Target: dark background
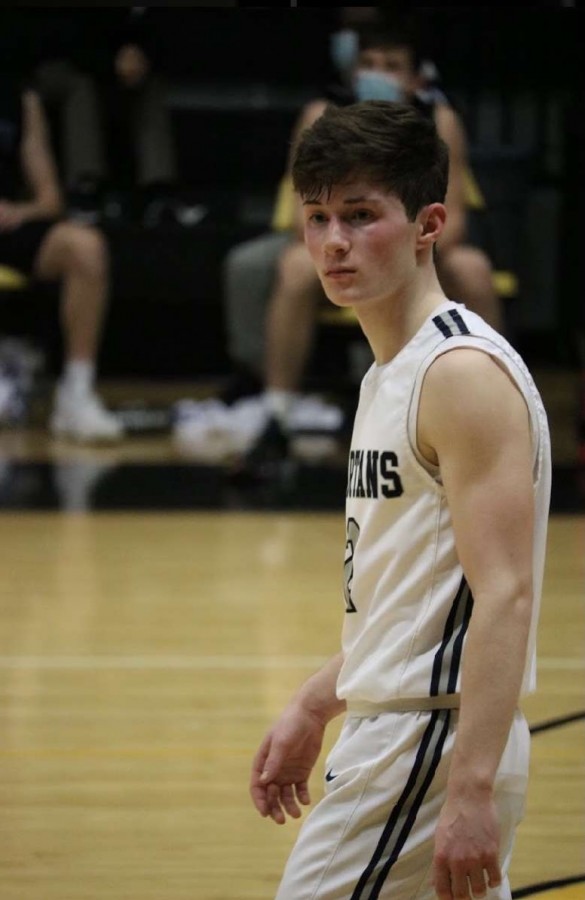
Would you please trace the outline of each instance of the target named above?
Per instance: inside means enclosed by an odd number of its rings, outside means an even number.
[[[147,15],[156,20],[153,56],[167,79],[183,190],[186,200],[206,203],[210,213],[198,227],[149,231],[130,225],[109,230],[112,259],[112,300],[100,365],[104,376],[195,378],[223,374],[227,368],[221,300],[221,261],[231,245],[268,227],[275,187],[283,169],[290,129],[304,101],[321,95],[336,77],[329,55],[329,35],[339,24],[339,9],[258,7],[246,9],[151,7]],[[583,90],[578,44],[582,16],[576,9],[515,7],[420,7],[416,12],[426,56],[436,62],[445,88],[467,123],[476,174],[489,197],[490,219],[481,232],[497,268],[509,268],[519,276],[520,294],[508,303],[514,341],[529,361],[575,365],[577,359],[576,324],[583,315],[580,251],[582,211]],[[0,10],[0,65],[5,69],[25,70],[35,62],[39,46],[54,41],[105,79],[109,55],[103,42],[121,8],[20,7]],[[11,304],[2,299],[2,332],[14,330],[36,334],[48,347],[50,367],[57,368],[60,350],[54,291]],[[320,344],[325,355],[338,353],[336,345]],[[60,159],[58,129],[54,126],[55,151]]]

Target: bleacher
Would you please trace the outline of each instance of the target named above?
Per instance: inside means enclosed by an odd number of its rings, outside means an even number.
[[[183,33],[169,81],[168,100],[176,135],[181,179],[187,200],[207,206],[208,214],[195,227],[145,230],[135,225],[119,223],[108,228],[112,253],[112,300],[101,357],[103,375],[184,378],[221,374],[226,367],[221,290],[221,262],[229,247],[269,226],[277,181],[283,169],[291,126],[303,103],[321,93],[329,67],[315,57],[316,47],[325,41],[331,18],[309,19],[307,9],[292,31],[274,29],[274,11],[256,11],[241,34],[223,9],[222,29],[199,35],[195,44]],[[469,131],[473,169],[487,201],[487,210],[472,217],[473,235],[492,257],[496,269],[508,275],[509,315],[520,344],[525,339],[554,356],[560,349],[567,279],[561,278],[566,186],[572,176],[566,169],[571,156],[564,137],[571,110],[570,85],[560,79],[543,85],[536,68],[544,62],[535,48],[520,60],[534,71],[514,72],[513,50],[517,37],[503,30],[497,60],[490,59],[489,41],[479,28],[467,38],[466,53],[455,54],[464,33],[448,27],[447,16],[437,34],[437,48],[447,62],[442,71],[448,92],[462,114]],[[49,290],[27,299],[29,314],[4,302],[4,327],[24,325],[50,337],[49,359],[58,359],[60,340]],[[546,43],[548,23],[541,22],[541,42]],[[269,45],[268,64],[260,62]]]

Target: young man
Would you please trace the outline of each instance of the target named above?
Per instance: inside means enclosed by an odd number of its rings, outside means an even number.
[[[108,292],[108,255],[105,241],[101,233],[95,229],[62,219],[63,204],[44,113],[38,94],[33,90],[22,87],[17,79],[3,77],[0,82],[0,263],[41,281],[61,283],[61,313],[65,350],[65,367],[57,389],[50,425],[53,434],[81,441],[107,441],[120,439],[123,433],[122,425],[111,412],[105,409],[94,389],[96,362]]]
[[[300,137],[293,166],[294,185],[303,202],[306,244],[328,299],[337,306],[353,306],[376,360],[363,379],[350,450],[346,505],[345,612],[341,651],[303,685],[263,741],[253,762],[250,790],[257,811],[280,824],[310,802],[308,780],[320,752],[326,724],[345,711],[345,724],[326,764],[325,796],[304,823],[281,882],[277,900],[350,900],[432,898],[511,897],[507,875],[515,828],[522,815],[528,772],[529,732],[518,706],[521,695],[535,688],[535,636],[543,572],[550,489],[550,446],[545,411],[526,366],[507,341],[476,314],[445,298],[436,273],[434,248],[445,228],[448,151],[433,122],[410,105],[370,100],[327,112]]]
[[[263,469],[263,463],[286,453],[289,414],[298,396],[316,331],[318,306],[322,299],[322,292],[302,236],[302,215],[297,203],[290,201],[284,205],[288,211],[288,222],[281,214],[279,223],[290,228],[250,241],[233,249],[226,259],[226,312],[231,355],[237,361],[256,371],[263,366],[266,405],[272,419],[246,459],[250,468]],[[347,104],[348,99],[401,99],[419,106],[434,118],[439,134],[449,147],[450,160],[449,183],[445,201],[449,214],[437,248],[437,268],[441,285],[446,292],[479,314],[498,331],[504,331],[502,303],[494,289],[492,264],[482,249],[469,244],[466,232],[468,189],[471,184],[465,129],[459,116],[440,93],[428,90],[421,71],[422,63],[415,38],[410,29],[396,26],[389,31],[375,26],[361,29],[355,57],[346,74],[349,90],[340,94],[339,103]],[[307,104],[296,125],[293,139],[320,116],[329,103],[321,99]],[[279,197],[286,198],[286,178]]]

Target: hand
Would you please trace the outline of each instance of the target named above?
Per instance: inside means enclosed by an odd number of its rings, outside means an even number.
[[[307,805],[311,803],[308,785],[309,777],[321,750],[325,725],[319,718],[296,705],[291,704],[264,739],[253,761],[250,785],[250,792],[254,804],[263,817],[270,816],[276,824],[285,824],[287,814],[293,818],[301,817],[299,804]]]
[[[136,87],[144,80],[150,68],[150,64],[148,59],[139,46],[132,44],[128,44],[121,47],[117,52],[114,63],[117,76],[125,87]]]
[[[23,224],[27,219],[26,205],[0,199],[0,232],[13,230]]]
[[[442,808],[435,836],[435,851],[433,863],[433,885],[440,900],[471,900],[471,897],[480,898],[486,895],[486,878],[488,887],[496,888],[502,880],[498,854],[499,846],[499,830],[494,803],[490,795],[479,799],[448,799]]]

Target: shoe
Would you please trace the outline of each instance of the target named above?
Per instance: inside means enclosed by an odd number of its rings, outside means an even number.
[[[148,201],[142,216],[142,223],[145,228],[157,228],[167,226],[180,226],[187,228],[196,226],[204,219],[208,212],[207,207],[202,204],[186,204],[172,197],[162,197]]]
[[[76,183],[68,195],[67,213],[69,218],[82,224],[91,225],[96,225],[100,223],[102,213],[101,209],[103,197],[103,186],[97,177],[89,175],[83,175]]]
[[[290,445],[290,438],[276,418],[270,416],[264,428],[246,453],[233,466],[230,473],[233,480],[241,482],[251,482],[278,479],[291,460]]]
[[[106,409],[98,396],[93,393],[81,397],[72,393],[57,389],[54,407],[50,422],[50,430],[55,437],[65,437],[83,443],[119,441],[124,435],[124,428],[120,420],[111,412]]]
[[[236,367],[219,393],[219,399],[229,406],[233,405],[240,400],[261,394],[263,390],[263,382],[260,376],[249,370],[242,367]]]

